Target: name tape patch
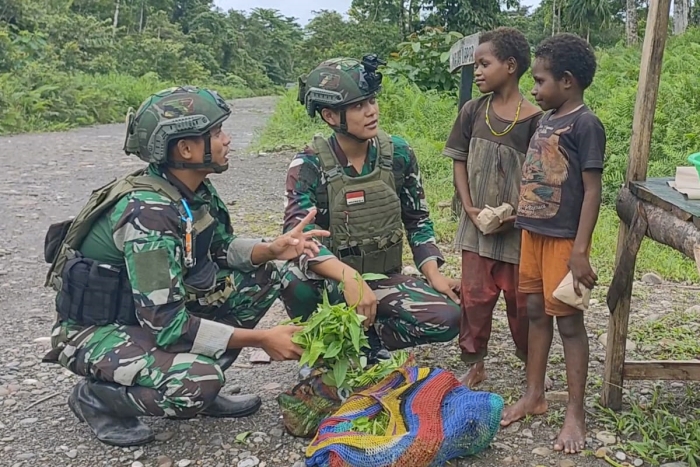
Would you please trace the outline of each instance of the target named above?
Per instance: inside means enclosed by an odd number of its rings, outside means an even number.
[[[352,205],[363,204],[365,201],[365,193],[363,189],[359,191],[355,191],[346,193],[346,203],[348,206]]]

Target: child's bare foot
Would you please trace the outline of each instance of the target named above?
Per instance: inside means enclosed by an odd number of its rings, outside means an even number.
[[[526,394],[514,404],[504,409],[500,424],[505,427],[516,421],[521,419],[528,415],[540,415],[545,413],[548,409],[548,405],[544,397],[544,394],[533,396]]]
[[[569,454],[580,452],[585,448],[585,437],[586,433],[585,414],[581,408],[574,408],[568,407],[564,423],[562,428],[554,445],[554,450],[563,452]]]
[[[469,388],[472,389],[482,382],[487,378],[487,374],[484,365],[484,361],[473,364],[469,370],[465,375],[460,378],[460,383]]]

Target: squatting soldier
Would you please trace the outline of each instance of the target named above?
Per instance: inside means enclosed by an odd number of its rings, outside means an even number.
[[[370,343],[392,350],[430,342],[451,340],[458,334],[460,314],[458,303],[459,281],[447,278],[438,270],[444,261],[436,242],[423,188],[417,159],[410,145],[401,137],[387,134],[379,129],[376,95],[380,90],[382,75],[376,71],[379,62],[373,54],[361,61],[348,58],[326,60],[299,81],[299,100],[312,118],[318,112],[334,133],[327,139],[318,135],[306,149],[292,160],[288,170],[286,184],[287,203],[283,228],[286,233],[299,226],[299,219],[317,208],[316,226],[331,231],[331,236],[323,239],[324,246],[317,257],[300,256],[284,277],[282,297],[289,315],[306,317],[315,310],[325,288],[332,303],[359,303],[356,311],[368,318]],[[417,267],[428,281],[402,274],[402,248],[405,237],[404,228]],[[389,279],[355,281],[360,273],[385,274]],[[387,350],[378,350],[375,355],[385,359]],[[344,284],[343,292],[338,289],[339,282]]]
[[[244,347],[261,347],[275,360],[298,359],[302,351],[290,340],[297,326],[280,326],[267,330],[252,330],[279,295],[282,265],[304,253],[312,257],[320,250],[311,237],[329,235],[321,230],[302,231],[316,215],[311,211],[298,226],[269,243],[235,236],[227,209],[207,177],[211,173],[223,173],[228,167],[229,136],[222,130],[222,123],[231,114],[228,106],[215,92],[190,86],[167,89],[149,97],[136,112],[129,110],[124,151],[150,163],[147,167],[96,190],[76,219],[51,226],[47,235],[45,249],[46,261],[51,263],[46,285],[56,289],[58,318],[52,333],[52,350],[44,360],[58,363],[84,379],[76,385],[67,401],[71,409],[104,443],[120,446],[145,444],[155,437],[138,416],[194,417],[198,414],[220,417],[242,417],[256,412],[262,403],[258,395],[220,396],[225,371]]]

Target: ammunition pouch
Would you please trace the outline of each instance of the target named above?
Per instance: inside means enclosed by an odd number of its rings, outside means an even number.
[[[347,245],[339,247],[333,251],[338,258],[344,263],[350,266],[361,274],[369,273],[384,274],[389,274],[401,272],[402,267],[402,255],[403,251],[402,238],[400,235],[394,235],[388,245],[386,241],[372,242],[368,242],[364,245],[349,246]]]
[[[53,224],[49,228],[45,236],[44,247],[44,258],[46,262],[50,264],[53,263],[67,234],[69,229],[73,223],[72,219]]]
[[[56,300],[57,313],[62,321],[70,320],[81,326],[101,326],[110,324],[133,325],[139,325],[136,315],[133,294],[125,268],[118,267],[98,262],[83,256],[78,252],[73,252],[72,258],[67,260],[62,273],[61,288]]]

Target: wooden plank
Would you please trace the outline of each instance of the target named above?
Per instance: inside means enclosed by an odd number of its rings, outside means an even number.
[[[629,189],[635,196],[670,212],[680,219],[687,221],[693,218],[700,218],[700,200],[691,200],[681,193],[670,187],[667,182],[674,179],[669,177],[662,178],[654,178],[643,181],[632,181],[629,185]]]
[[[624,297],[626,291],[632,288],[637,254],[647,231],[648,225],[646,214],[641,200],[636,202],[634,215],[630,223],[630,229],[622,253],[607,294],[607,303],[609,310],[615,310],[620,299]]]
[[[647,22],[643,45],[638,87],[635,105],[631,140],[626,177],[626,182],[633,181],[646,180],[651,140],[664,52],[666,42],[671,0],[657,0],[649,2]]]
[[[474,53],[479,41],[480,33],[476,33],[469,36],[464,37],[452,45],[449,52],[450,54],[450,59],[449,70],[451,74],[458,68],[475,63]]]
[[[696,360],[692,361],[627,361],[624,365],[624,378],[631,380],[666,380],[689,381],[700,381],[700,361]]]
[[[616,204],[616,209],[622,225],[629,226],[633,221],[638,205],[642,204],[646,215],[648,226],[645,233],[650,239],[679,251],[691,259],[695,259],[695,247],[700,244],[700,231],[693,222],[684,221],[674,216],[668,211],[638,199],[632,195],[631,190],[623,188],[620,192]],[[625,251],[624,243],[620,250]]]
[[[628,187],[630,181],[646,180],[652,132],[664,51],[667,35],[671,0],[656,0],[649,3],[648,13],[643,45],[638,88],[634,112],[632,134],[625,183]],[[631,285],[623,291],[615,309],[611,311],[608,329],[608,345],[606,355],[604,373],[604,382],[601,395],[601,405],[618,411],[622,405],[623,374],[631,297]],[[621,221],[618,237],[616,260],[617,269],[628,232],[627,225]]]

